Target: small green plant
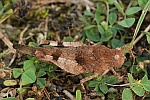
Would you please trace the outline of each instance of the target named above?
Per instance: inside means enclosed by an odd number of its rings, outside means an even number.
[[[98,77],[94,80],[90,81],[89,85],[87,86],[92,87],[97,91],[97,92],[99,96],[102,96],[103,94],[107,94],[109,90],[108,86],[106,85],[109,84],[115,84],[117,82],[117,78],[114,76],[107,76],[103,78],[100,76]]]
[[[23,68],[14,68],[13,70],[13,74],[14,78],[22,77],[21,78],[21,80],[20,81],[22,85],[26,85],[34,83],[38,84],[40,87],[41,88],[45,87],[46,83],[46,81],[43,77],[42,79],[42,76],[46,75],[46,74],[50,76],[54,75],[54,73],[53,73],[56,69],[57,67],[52,64],[47,64],[43,62],[39,61],[34,57],[28,56],[28,59],[30,59],[23,62],[20,62],[19,65],[22,65],[23,63]],[[31,44],[29,45],[34,44],[34,46],[38,44],[32,43],[28,43]]]
[[[81,16],[82,20],[86,25],[85,26],[82,34],[83,36],[83,41],[86,37],[87,38],[92,41],[98,43],[96,44],[101,44],[104,42],[106,42],[114,48],[123,46],[124,44],[125,46],[124,39],[128,38],[132,38],[128,36],[125,30],[125,28],[129,28],[130,27],[134,24],[136,17],[136,13],[142,10],[143,7],[143,3],[144,3],[147,1],[143,2],[141,0],[136,1],[133,3],[134,2],[130,2],[130,6],[125,10],[123,5],[121,5],[121,3],[116,0],[101,0],[101,2],[99,3],[97,3],[97,8],[95,12],[95,13],[87,11],[84,12],[84,16]],[[122,16],[120,16],[118,15],[119,11]],[[138,1],[140,6],[141,4],[142,6],[142,7],[138,6]],[[119,37],[115,37],[119,35],[121,36]],[[113,6],[114,6],[114,8],[110,8]],[[131,6],[132,4],[133,6],[133,7]],[[106,14],[106,18],[105,16]],[[103,7],[104,6],[106,7]]]
[[[132,75],[128,73],[128,77],[130,86],[130,88],[125,88],[123,91],[122,96],[122,100],[133,100],[134,95],[137,95],[141,97],[145,95],[145,96],[148,95],[149,95],[150,89],[150,84],[149,86],[150,81],[147,76],[146,74],[141,80],[135,80]]]
[[[76,100],[82,100],[81,90],[80,92],[80,90],[76,90]]]
[[[13,10],[8,7],[10,7],[10,3],[7,3],[3,5],[1,0],[0,3],[0,23],[1,23],[10,16],[13,12]],[[11,1],[14,2],[14,0]]]

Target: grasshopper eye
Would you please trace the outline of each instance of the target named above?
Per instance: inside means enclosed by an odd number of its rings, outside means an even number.
[[[117,60],[121,57],[119,55],[115,55],[114,58],[116,60]]]

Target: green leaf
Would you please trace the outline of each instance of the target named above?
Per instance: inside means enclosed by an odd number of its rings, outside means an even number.
[[[123,43],[125,42],[123,42],[120,40],[116,39],[112,39],[111,42],[113,48],[121,47],[126,44]]]
[[[27,92],[27,88],[23,88],[21,87],[17,89],[17,92],[20,94],[18,95],[23,95]]]
[[[41,87],[39,88],[44,88],[46,84],[46,82],[44,78],[38,78],[37,80],[37,84]]]
[[[94,90],[97,92],[98,96],[101,96],[105,94],[100,90],[100,89],[99,85],[97,85]]]
[[[104,22],[101,22],[101,24],[104,29],[104,30],[108,30],[108,23],[106,21],[102,21]]]
[[[14,68],[13,70],[13,74],[14,78],[18,78],[23,72],[23,69],[21,68]]]
[[[140,96],[140,97],[144,95],[145,93],[145,91],[141,86],[137,85],[138,86],[134,86],[132,89],[136,95]]]
[[[76,100],[82,100],[81,90],[80,92],[80,90],[76,90]]]
[[[117,78],[114,76],[107,76],[103,78],[102,78],[101,82],[105,82],[109,84],[115,84],[117,82]]]
[[[113,3],[118,1],[115,0],[107,0],[107,1],[110,5],[115,4]]]
[[[141,83],[147,82],[148,80],[148,79],[147,75],[146,75],[142,78]]]
[[[102,5],[99,3],[97,3],[97,7],[96,12],[99,12],[101,14],[103,10]]]
[[[126,61],[124,64],[124,65],[129,67],[130,65],[131,67],[131,61]]]
[[[144,8],[146,4],[148,1],[149,0],[138,0],[138,4],[143,8]]]
[[[117,24],[112,27],[119,31],[126,31],[125,28],[118,24]]]
[[[66,42],[73,42],[73,38],[69,36],[68,37],[64,37],[63,41]]]
[[[150,79],[149,81],[147,75],[146,75],[142,78],[141,83],[141,84],[146,91],[150,91]]]
[[[108,31],[112,32],[112,37],[114,37],[115,39],[117,32],[117,30],[114,26],[110,28],[109,27]]]
[[[7,14],[8,15],[13,13],[13,10],[11,9],[8,10],[3,12],[3,15],[2,13],[1,19],[5,18]]]
[[[138,56],[136,58],[136,62],[143,62],[143,61],[148,59],[148,57],[144,57]]]
[[[92,12],[88,11],[84,11],[84,15],[89,16],[94,16],[94,14]]]
[[[122,100],[133,100],[133,96],[131,90],[129,88],[125,88],[122,93]]]
[[[125,14],[121,6],[117,1],[118,0],[114,0],[114,2],[113,2],[115,6],[119,11],[120,13],[121,11],[122,15],[126,15]]]
[[[0,1],[0,9],[1,9],[3,8],[2,1]],[[0,11],[1,11],[1,10],[0,10]]]
[[[128,9],[127,8],[126,13],[127,15],[131,15],[135,13],[136,13],[141,10],[141,7],[132,7]]]
[[[45,75],[46,73],[47,72],[41,70],[37,73],[37,77],[40,77]]]
[[[5,15],[13,13],[13,11],[14,10],[10,9],[8,10],[3,14],[7,14]]]
[[[98,29],[100,33],[100,34],[104,34],[105,32],[102,26],[100,25],[98,25]]]
[[[3,84],[6,86],[13,86],[17,85],[17,81],[15,80],[5,80]]]
[[[11,0],[13,3],[17,1],[15,0]]]
[[[130,85],[131,87],[132,85],[132,84],[134,80],[133,76],[131,75],[133,74],[128,73],[128,77]]]
[[[24,63],[23,67],[25,71],[29,70],[35,72],[36,70],[33,60],[26,60]]]
[[[147,41],[150,45],[150,32],[146,32],[146,35]]]
[[[106,82],[109,84],[113,84],[117,83],[118,79],[116,76],[109,76],[110,79]]]
[[[112,25],[116,22],[117,18],[117,17],[116,13],[113,12],[109,14],[109,19],[108,20],[110,24],[111,25]]]
[[[0,4],[1,8],[2,7],[0,11],[0,16],[4,11],[10,4],[8,3],[3,6]]]
[[[108,97],[111,99],[109,100],[115,100],[115,99],[117,95],[118,94],[110,93]]]
[[[3,8],[4,10],[11,4],[9,3],[8,3],[4,5]]]
[[[150,80],[143,82],[141,82],[141,84],[146,91],[150,91]]]
[[[142,70],[137,66],[139,65],[134,65],[130,68],[130,72],[136,74],[140,72]]]
[[[132,26],[135,21],[135,18],[128,18],[124,20],[123,19],[120,23],[119,21],[118,24],[124,27],[127,27],[128,28]]]
[[[95,19],[97,24],[99,25],[100,21],[100,14],[101,13],[97,12],[95,14]]]
[[[35,72],[31,71],[32,70],[28,70],[24,72],[21,77],[22,81],[22,82],[24,85],[35,82],[36,78]]]
[[[86,25],[84,28],[84,30],[88,30],[88,29],[96,27],[96,25]]]
[[[108,31],[105,32],[105,33],[101,35],[101,41],[106,42],[109,40],[110,40],[110,39],[112,36],[112,32]]]
[[[99,85],[100,82],[96,80],[92,80],[94,81],[90,81],[88,85],[90,87],[97,87],[95,86]]]
[[[97,33],[95,29],[88,29],[90,30],[86,30],[86,34],[87,38],[95,42],[101,41],[100,40],[100,34],[98,32]]]
[[[38,47],[38,44],[34,42],[29,42],[28,46]]]
[[[0,100],[17,100],[17,99],[13,97],[8,97],[10,98],[3,98]]]
[[[99,87],[101,91],[105,94],[108,92],[108,87],[104,84],[100,84]]]

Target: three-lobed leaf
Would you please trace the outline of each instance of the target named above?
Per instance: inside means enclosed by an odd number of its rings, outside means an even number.
[[[111,42],[113,48],[121,47],[126,44],[123,43],[125,42],[123,42],[120,40],[116,39],[112,39]]]
[[[100,40],[100,34],[97,32],[96,31],[93,27],[92,29],[86,30],[86,34],[87,38],[95,42],[101,41]]]
[[[24,85],[35,82],[36,78],[35,72],[31,71],[32,70],[28,70],[26,71],[22,74],[21,78],[23,85]]]
[[[135,18],[128,18],[124,20],[123,20],[117,23],[120,25],[124,27],[127,27],[128,28],[132,26],[135,21]]]

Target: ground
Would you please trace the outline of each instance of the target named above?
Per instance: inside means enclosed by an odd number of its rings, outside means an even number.
[[[147,13],[137,34],[135,33],[142,11],[146,11],[144,7],[150,0],[145,0],[145,3],[138,1],[133,2],[129,0],[124,1],[118,0],[117,2],[101,0],[102,1],[92,0],[53,0],[55,1],[47,0],[17,0],[15,3],[14,0],[2,0],[0,8],[4,10],[0,10],[0,80],[0,98],[14,97],[13,100],[19,99],[23,100],[31,98],[37,100],[68,100],[73,99],[80,100],[81,95],[82,99],[97,100],[136,100],[148,100],[150,96],[149,94],[150,88],[149,84],[150,70],[150,38],[149,34],[150,12]],[[13,44],[20,44],[38,47],[54,48],[51,46],[46,45],[42,46],[39,44],[40,40],[47,40],[63,42],[79,42],[88,45],[104,45],[109,48],[114,49],[128,46],[128,49],[122,50],[122,51],[126,57],[124,64],[115,70],[121,77],[119,80],[111,71],[102,76],[101,74],[96,78],[85,83],[84,85],[86,89],[86,97],[82,87],[80,84],[80,80],[93,74],[93,73],[74,75],[66,72],[57,66],[51,63],[45,63],[34,57],[14,51]],[[64,48],[66,47],[59,46],[58,48]]]

